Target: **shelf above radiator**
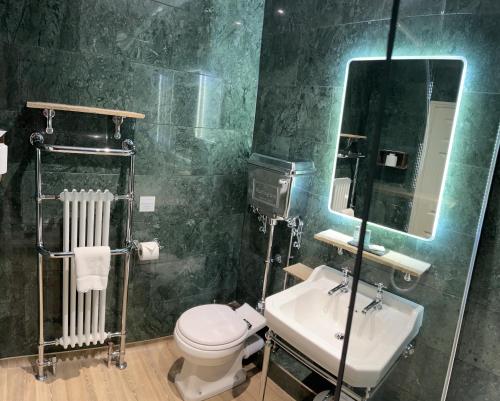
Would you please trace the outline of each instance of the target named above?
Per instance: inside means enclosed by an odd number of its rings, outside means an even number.
[[[134,112],[121,110],[109,109],[65,104],[45,102],[28,101],[26,105],[28,109],[29,108],[38,109],[43,109],[63,111],[83,113],[95,114],[111,116],[123,117],[139,119],[144,119],[145,115],[141,113]]]

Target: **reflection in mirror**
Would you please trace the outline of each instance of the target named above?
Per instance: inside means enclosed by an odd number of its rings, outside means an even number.
[[[388,94],[383,111],[383,118],[369,222],[428,239],[433,236],[439,212],[439,201],[449,152],[464,68],[463,59],[415,58],[394,60]],[[331,211],[355,217],[361,216],[365,194],[363,190],[369,168],[366,157],[372,144],[382,85],[386,78],[383,74],[383,60],[351,60],[347,70],[347,78],[339,139],[330,198]]]

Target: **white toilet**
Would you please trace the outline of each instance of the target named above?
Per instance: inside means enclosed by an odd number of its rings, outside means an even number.
[[[242,367],[242,358],[247,358],[262,348],[264,344],[263,339],[254,333],[265,327],[266,321],[264,317],[247,304],[235,310],[226,305],[214,304],[208,304],[195,307],[188,310],[181,315],[176,324],[174,336],[177,345],[184,359],[181,371],[175,378],[175,383],[184,401],[199,401],[204,400],[240,384],[246,380],[246,374]]]

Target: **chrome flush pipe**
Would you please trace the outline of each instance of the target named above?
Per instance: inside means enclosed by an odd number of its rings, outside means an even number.
[[[265,300],[267,292],[268,280],[269,273],[270,267],[272,263],[272,249],[274,233],[274,230],[277,223],[277,220],[273,218],[268,218],[269,229],[269,233],[267,250],[265,264],[264,276],[263,283],[261,300],[258,302],[257,309],[260,313],[263,313],[265,308]]]

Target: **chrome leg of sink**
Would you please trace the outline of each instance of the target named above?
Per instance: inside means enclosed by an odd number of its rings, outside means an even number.
[[[272,344],[271,337],[272,335],[269,330],[266,334],[266,343],[264,348],[264,352],[262,369],[261,376],[260,391],[259,400],[264,401],[265,397],[265,392],[267,383],[268,375],[268,371],[269,367]]]

